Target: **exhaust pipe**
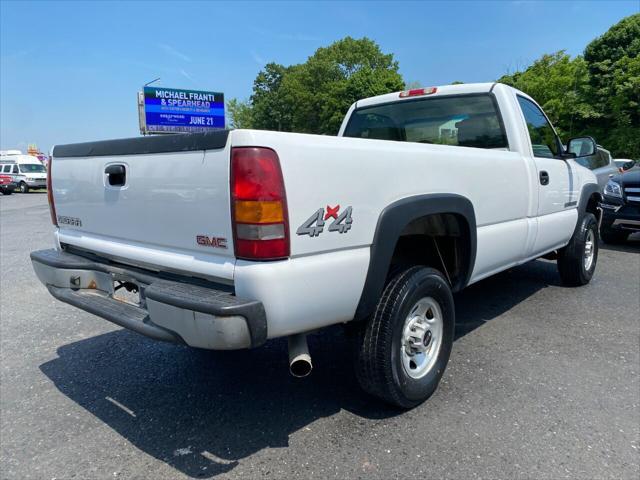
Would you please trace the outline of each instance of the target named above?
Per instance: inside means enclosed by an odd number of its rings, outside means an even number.
[[[288,337],[289,363],[290,373],[295,377],[300,378],[308,376],[311,372],[312,368],[312,364],[307,343],[306,334],[296,334]]]

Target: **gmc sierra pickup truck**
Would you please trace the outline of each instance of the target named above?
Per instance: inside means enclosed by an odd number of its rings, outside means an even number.
[[[599,190],[595,175],[575,161],[576,155],[593,155],[597,146],[591,137],[570,139],[564,148],[548,118],[530,96],[499,83],[431,87],[388,94],[358,101],[349,109],[337,137],[254,130],[237,130],[113,140],[55,146],[48,176],[51,217],[55,228],[55,249],[33,252],[31,258],[37,276],[55,298],[152,338],[207,349],[253,349],[276,337],[289,337],[290,372],[303,377],[312,369],[305,335],[328,325],[346,323],[355,344],[356,375],[364,390],[398,407],[412,408],[435,392],[452,350],[455,319],[453,293],[492,274],[540,257],[557,258],[560,277],[567,285],[585,285],[593,276],[598,254]]]

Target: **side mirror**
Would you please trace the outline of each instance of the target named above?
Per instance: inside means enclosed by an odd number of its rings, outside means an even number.
[[[577,137],[569,140],[567,144],[567,153],[573,154],[577,158],[590,156],[595,154],[597,150],[597,145],[595,141],[592,137]]]

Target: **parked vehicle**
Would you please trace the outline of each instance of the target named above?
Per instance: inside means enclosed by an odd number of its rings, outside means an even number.
[[[504,84],[465,84],[399,92],[357,101],[348,112],[337,137],[251,130],[137,138],[55,146],[50,167],[49,196],[56,248],[30,254],[37,276],[55,298],[152,338],[210,349],[256,348],[270,339],[288,336],[291,374],[304,377],[312,369],[305,334],[333,324],[347,323],[354,334],[357,377],[364,390],[394,405],[410,409],[433,394],[447,365],[453,344],[455,317],[452,293],[504,269],[544,256],[556,256],[561,279],[568,285],[585,285],[594,276],[598,254],[598,202],[602,199],[594,173],[576,163],[574,151],[593,156],[597,147],[592,138],[571,139],[565,151],[549,120],[532,98]],[[122,287],[138,297],[132,303],[116,300]]]
[[[4,195],[11,195],[15,189],[16,185],[13,183],[12,178],[8,175],[1,175],[0,173],[0,192]]]
[[[576,159],[578,163],[592,171],[596,176],[599,185],[602,191],[611,176],[619,173],[619,168],[613,160],[609,151],[598,145],[596,153],[589,156],[580,157]]]
[[[20,192],[25,193],[32,189],[46,188],[46,168],[37,159],[29,155],[15,154],[6,155],[0,156],[0,173],[11,176],[13,181],[17,185]]]
[[[600,205],[603,212],[600,232],[602,240],[607,243],[618,243],[626,240],[631,233],[640,232],[640,165],[612,177],[608,182],[604,190],[604,198]]]
[[[633,160],[629,159],[614,159],[614,162],[618,168],[620,172],[628,170],[632,168],[636,165],[637,162]]]

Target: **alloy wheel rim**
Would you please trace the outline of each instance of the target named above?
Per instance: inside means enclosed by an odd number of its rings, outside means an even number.
[[[584,252],[584,267],[586,271],[590,270],[593,263],[595,252],[595,237],[594,233],[592,229],[590,229],[587,234],[587,239],[586,237]]]
[[[422,378],[430,372],[435,364],[442,345],[443,329],[443,318],[442,311],[438,303],[431,297],[424,297],[414,304],[404,322],[401,346],[401,354],[403,367],[408,376],[415,379]]]

